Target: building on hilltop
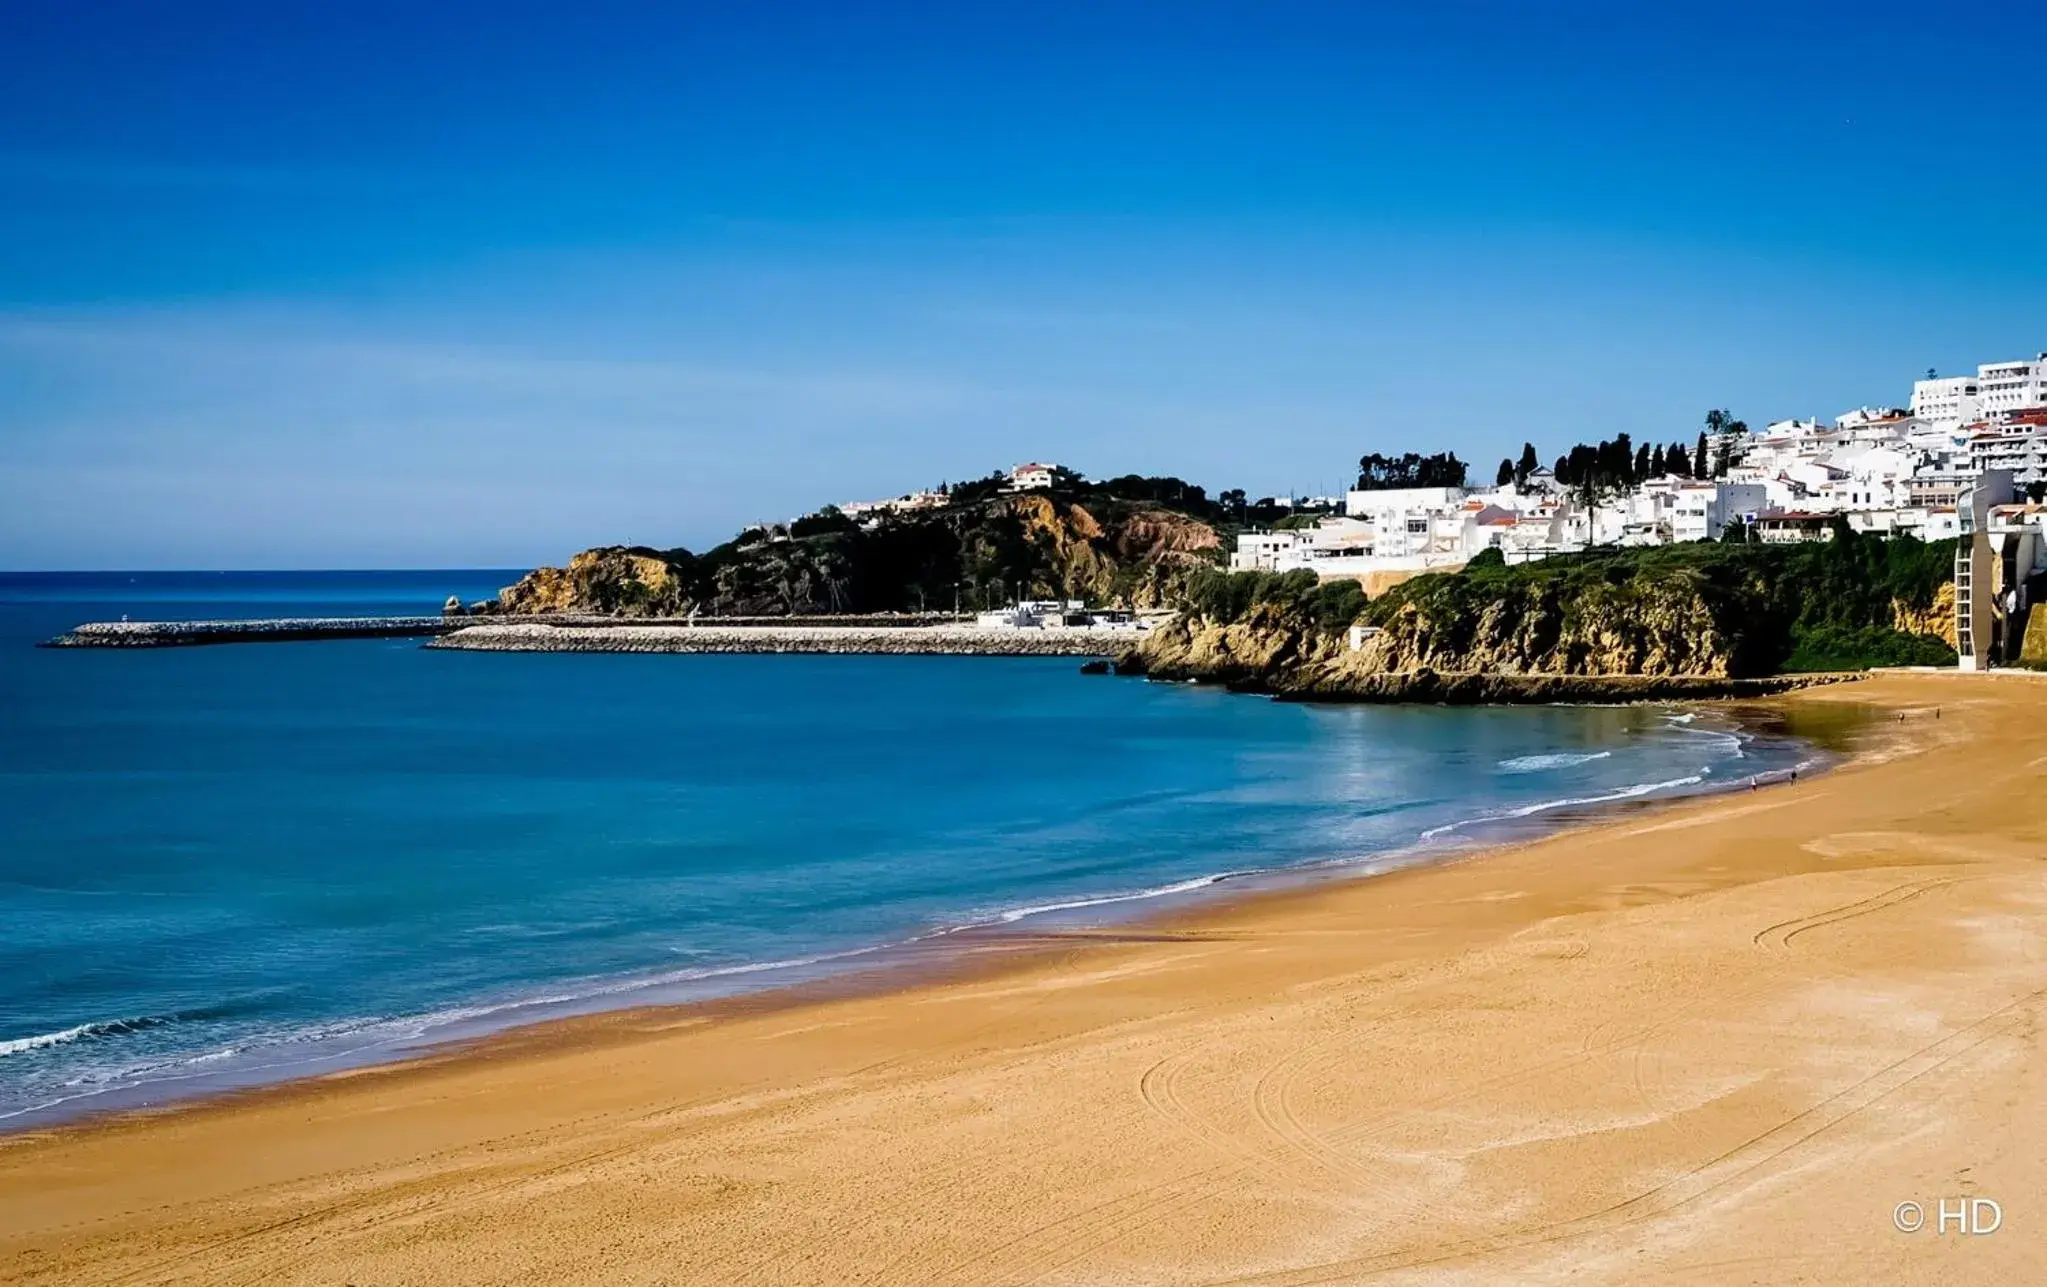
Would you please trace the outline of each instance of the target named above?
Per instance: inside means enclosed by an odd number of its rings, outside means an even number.
[[[2033,358],[1981,364],[1975,376],[1931,377],[1914,383],[1911,410],[1915,417],[1955,426],[1993,419],[2014,411],[2047,406],[2047,351]]]
[[[1060,469],[1057,464],[1027,463],[1015,466],[1009,473],[1008,489],[1012,491],[1043,490],[1051,488]]]
[[[1979,367],[1982,408],[1986,416],[1997,417],[2016,411],[2047,406],[2047,352],[2040,352],[2033,359],[1987,364]]]
[[[949,495],[944,489],[912,492],[899,497],[872,501],[844,502],[837,507],[845,516],[870,526],[886,515],[917,512],[924,510],[943,508],[949,503]]]
[[[2013,409],[2005,413],[1996,421],[1974,426],[1967,432],[1968,468],[1977,474],[1990,469],[2008,469],[2013,473],[2015,487],[2024,491],[2047,486],[2047,407]]]
[[[1931,378],[1915,382],[1911,402],[1912,415],[1921,419],[1958,425],[1981,419],[1980,379],[1974,376],[1959,377]]]

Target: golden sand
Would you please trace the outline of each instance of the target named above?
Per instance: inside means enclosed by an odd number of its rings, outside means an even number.
[[[884,993],[614,1015],[528,1030],[463,1053],[141,1117],[0,1141],[0,1280],[36,1283],[1420,1283],[2014,1283],[2047,1281],[2047,1064],[2039,1047],[2047,980],[2046,681],[1895,675],[1786,699],[1793,708],[1868,702],[1908,715],[1893,753],[1797,784],[1662,807],[1473,860],[1216,906],[1132,933],[1044,942],[1005,962]],[[1977,1197],[2002,1206],[1995,1234],[1934,1233],[1938,1202]],[[1897,1232],[1894,1208],[1924,1203],[1929,1229]]]

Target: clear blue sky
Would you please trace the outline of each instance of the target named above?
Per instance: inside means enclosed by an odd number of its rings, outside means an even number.
[[[706,547],[745,523],[1050,458],[1095,475],[1154,471],[1257,492],[1337,488],[1365,450],[1456,449],[1484,472],[1528,437],[1549,457],[1576,439],[1690,437],[1709,405],[1760,421],[1904,399],[1916,374],[2047,349],[2045,9],[2039,6],[1661,5],[723,5],[139,4],[14,0],[0,39],[0,567],[521,566],[609,540]]]

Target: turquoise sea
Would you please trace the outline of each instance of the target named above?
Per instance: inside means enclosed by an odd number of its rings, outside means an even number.
[[[1363,708],[1282,704],[1198,687],[1080,676],[1071,660],[487,654],[426,652],[407,639],[140,650],[36,650],[32,644],[84,619],[432,613],[447,596],[486,597],[516,573],[0,574],[0,1129],[315,1072],[550,1015],[772,985],[889,960],[887,948],[972,926],[1096,924],[1240,884],[1433,860],[1483,840],[1627,802],[1730,785],[1804,761],[1811,752],[1787,739],[1660,708]]]

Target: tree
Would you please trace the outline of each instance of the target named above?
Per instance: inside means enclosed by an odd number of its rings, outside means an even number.
[[[1637,449],[1635,457],[1633,471],[1635,480],[1640,481],[1651,477],[1652,460],[1651,449],[1648,444],[1644,444]]]
[[[1517,485],[1524,485],[1528,477],[1541,467],[1533,443],[1524,442],[1516,467],[1515,481]]]
[[[1665,447],[1659,444],[1655,447],[1651,458],[1650,471],[1650,477],[1662,477],[1668,475],[1667,454]]]
[[[1511,459],[1503,458],[1500,463],[1496,475],[1496,486],[1504,487],[1516,482],[1516,475],[1515,464]]]
[[[1728,443],[1723,440],[1718,445],[1716,449],[1713,464],[1713,477],[1718,479],[1727,477],[1730,466],[1730,449]]]
[[[1698,435],[1691,472],[1693,477],[1703,479],[1710,476],[1710,464],[1707,434],[1703,431]]]
[[[1673,442],[1668,450],[1666,457],[1666,465],[1671,475],[1678,477],[1690,477],[1690,451],[1682,442]]]
[[[1411,451],[1394,458],[1374,452],[1360,458],[1357,490],[1386,490],[1428,487],[1463,487],[1469,467],[1452,453],[1438,453],[1425,456]]]

